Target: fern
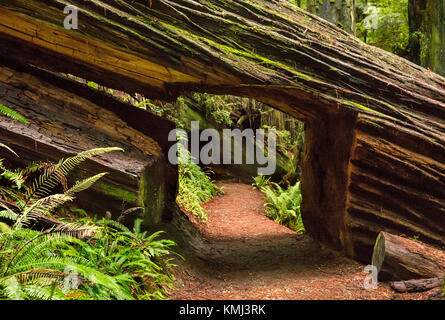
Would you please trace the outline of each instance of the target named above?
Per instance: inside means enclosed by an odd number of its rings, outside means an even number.
[[[26,124],[30,123],[29,122],[26,118],[16,111],[5,106],[6,105],[0,104],[0,114],[2,114],[12,119],[20,122]]]
[[[113,151],[124,151],[123,149],[115,147],[108,148],[98,148],[85,151],[69,158],[60,160],[58,164],[52,165],[45,169],[43,174],[37,177],[25,195],[25,203],[27,204],[30,200],[43,197],[51,193],[56,186],[64,181],[69,172],[86,160],[91,157]],[[79,186],[75,187],[79,189]]]
[[[178,143],[179,159],[178,171],[179,175],[178,181],[179,183],[179,192],[176,200],[185,210],[190,212],[199,218],[203,222],[207,222],[207,216],[205,211],[200,205],[210,200],[217,195],[223,193],[223,191],[217,187],[204,171],[196,164],[190,161],[191,155],[189,151],[184,148],[182,144]]]
[[[102,173],[75,183],[70,189],[64,180],[69,172],[87,158],[105,152],[122,149],[114,148],[102,148],[88,151],[54,164],[31,165],[19,172],[25,181],[29,174],[43,169],[43,177],[38,177],[30,187],[26,184],[28,201],[21,201],[20,211],[15,212],[6,205],[0,203],[0,218],[13,221],[12,227],[0,224],[0,298],[15,299],[121,299],[130,300],[135,298],[154,299],[163,299],[167,296],[166,287],[171,287],[173,278],[168,269],[174,265],[170,262],[171,247],[176,244],[168,240],[158,240],[159,232],[147,236],[147,231],[141,232],[141,220],[137,220],[132,230],[116,221],[104,220],[98,224],[82,228],[80,224],[65,224],[43,232],[32,231],[26,228],[37,213],[52,214],[56,208],[73,199],[76,194],[87,189],[107,173]],[[80,283],[78,289],[65,286],[65,279],[74,272]],[[84,233],[92,237],[94,231],[93,242],[86,242],[74,237]],[[66,187],[64,193],[51,194],[53,188],[60,183]],[[0,195],[15,190],[11,189],[0,190]],[[3,172],[7,170],[0,168]]]
[[[18,157],[17,153],[9,147],[6,145],[0,142],[0,148],[3,148],[9,151],[14,154],[14,155]],[[1,164],[0,166],[1,168]]]
[[[286,190],[276,183],[272,183],[267,186],[259,188],[265,194],[266,202],[265,206],[267,216],[279,223],[285,225],[298,233],[301,233],[305,231],[301,216],[300,207],[302,199],[299,181],[295,185],[290,187]]]

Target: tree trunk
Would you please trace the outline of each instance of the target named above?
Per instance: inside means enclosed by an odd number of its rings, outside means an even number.
[[[167,141],[168,131],[175,127],[170,122],[152,115],[135,107],[129,106],[98,91],[87,87],[73,81],[30,68],[18,71],[5,67],[0,67],[0,103],[10,107],[22,114],[29,120],[29,124],[18,123],[8,118],[0,117],[0,140],[10,146],[21,158],[17,158],[10,154],[2,151],[1,157],[6,159],[4,164],[10,167],[23,166],[32,161],[57,161],[85,150],[100,147],[118,146],[123,148],[125,153],[115,152],[87,160],[68,177],[71,184],[78,180],[103,172],[110,172],[90,188],[76,196],[75,206],[86,210],[89,214],[103,216],[108,211],[115,217],[119,216],[123,209],[134,207],[142,208],[130,218],[129,222],[138,216],[143,217],[146,225],[156,224],[175,202],[177,174],[174,167],[168,164],[166,160],[169,144],[174,143]]]
[[[410,59],[414,62],[430,69],[442,75],[445,75],[445,4],[443,0],[409,0],[408,5],[410,33],[410,41],[409,45],[410,53]]]
[[[318,16],[338,26],[347,32],[355,35],[355,9],[354,0],[320,0],[318,4],[316,12]]]
[[[379,279],[405,280],[438,277],[443,278],[445,271],[445,252],[429,246],[417,241],[394,235],[385,232],[381,232],[376,241],[373,257],[373,263],[380,271]],[[431,286],[436,281],[422,281],[406,282],[395,283],[397,288],[411,288],[422,285],[427,286]],[[380,270],[380,260],[383,262]]]
[[[64,30],[63,25],[65,0],[0,0],[0,54],[24,65],[32,64],[52,71],[70,73],[112,88],[153,98],[173,99],[185,92],[194,91],[252,97],[304,121],[307,126],[302,181],[302,215],[307,231],[330,246],[343,250],[351,257],[365,261],[369,259],[377,234],[383,230],[397,234],[418,235],[424,241],[445,246],[445,79],[395,55],[367,45],[332,24],[285,1],[269,0],[199,0],[195,1],[169,0],[136,0],[129,2],[111,0],[71,1],[79,10],[79,30]]]
[[[313,14],[316,14],[317,12],[317,0],[307,0],[307,11]]]

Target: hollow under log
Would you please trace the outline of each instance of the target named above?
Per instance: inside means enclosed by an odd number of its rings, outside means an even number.
[[[29,124],[25,124],[0,116],[0,141],[8,145],[18,154],[19,158],[8,152],[0,150],[5,166],[23,166],[32,161],[54,162],[85,150],[100,147],[122,147],[126,152],[115,152],[95,157],[86,161],[68,176],[68,181],[72,184],[77,181],[104,171],[110,173],[76,197],[75,206],[86,210],[89,214],[103,216],[108,210],[114,218],[121,214],[123,208],[142,207],[130,220],[142,216],[147,226],[154,225],[167,216],[170,209],[175,203],[177,176],[175,167],[169,164],[165,157],[168,141],[158,138],[160,144],[151,137],[164,136],[174,127],[172,123],[147,112],[125,104],[104,94],[75,82],[46,73],[39,73],[39,78],[29,73],[0,66],[0,103],[13,108],[28,119]],[[124,113],[127,109],[126,115],[119,118],[113,111]],[[27,71],[39,72],[36,68]]]

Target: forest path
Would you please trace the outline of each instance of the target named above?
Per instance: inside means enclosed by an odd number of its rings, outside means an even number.
[[[296,233],[266,217],[264,210],[264,198],[261,192],[246,184],[227,182],[218,184],[223,187],[225,194],[216,197],[204,205],[208,215],[208,222],[204,224],[195,223],[205,241],[206,249],[201,258],[204,267],[197,269],[186,263],[181,264],[177,273],[178,282],[176,288],[170,292],[170,299],[219,299],[223,300],[266,299],[391,299],[394,293],[387,284],[380,284],[376,290],[365,290],[364,285],[366,274],[362,272],[364,266],[356,262],[322,248],[319,244],[306,235],[299,240]]]

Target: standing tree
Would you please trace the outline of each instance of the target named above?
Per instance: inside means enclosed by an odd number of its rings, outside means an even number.
[[[315,13],[322,18],[331,22],[348,32],[355,35],[355,0],[316,0],[310,1],[308,0],[308,12]]]
[[[410,40],[409,45],[410,55],[410,59],[414,62],[425,67],[429,68],[433,71],[445,76],[445,2],[442,0],[409,0],[408,5]]]

